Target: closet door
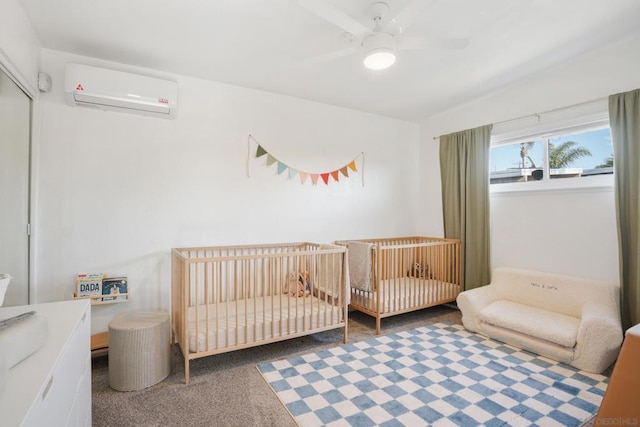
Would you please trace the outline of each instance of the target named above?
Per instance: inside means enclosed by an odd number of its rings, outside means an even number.
[[[6,293],[3,306],[25,305],[29,303],[29,238],[28,231],[29,211],[30,141],[31,99],[0,69],[0,273],[7,273],[13,276]]]

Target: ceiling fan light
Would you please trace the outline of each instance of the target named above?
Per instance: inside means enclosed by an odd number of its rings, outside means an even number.
[[[364,58],[364,64],[366,68],[373,70],[381,70],[389,67],[395,63],[396,58],[394,50],[395,50],[395,41],[393,35],[389,33],[378,32],[366,37],[363,41],[362,46],[365,53]]]
[[[395,55],[393,51],[389,49],[379,48],[381,49],[375,49],[367,53],[364,59],[364,64],[366,68],[373,70],[380,70],[385,69],[389,67],[394,64],[396,59]]]

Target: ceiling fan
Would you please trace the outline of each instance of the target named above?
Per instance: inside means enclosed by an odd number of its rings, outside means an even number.
[[[392,10],[390,4],[392,0],[380,1],[373,1],[369,6],[365,14],[372,21],[366,25],[325,0],[298,0],[299,5],[345,31],[341,37],[343,42],[347,47],[312,58],[310,62],[318,62],[333,59],[355,53],[361,50],[364,55],[364,64],[366,68],[373,70],[381,70],[389,67],[395,63],[396,57],[396,50],[405,49],[422,49],[430,47],[439,47],[451,49],[463,49],[469,45],[469,39],[408,37],[403,34],[415,21],[423,10],[433,2],[422,0],[412,0],[405,7],[398,10]]]

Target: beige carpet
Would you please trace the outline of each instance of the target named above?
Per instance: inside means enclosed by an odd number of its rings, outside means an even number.
[[[171,356],[172,371],[168,378],[158,384],[141,391],[117,392],[108,386],[108,357],[94,358],[92,365],[92,398],[93,426],[243,426],[295,426],[293,419],[258,372],[256,364],[288,358],[343,344],[341,330],[333,330],[309,336],[196,360],[191,363],[191,381],[188,386],[184,385],[183,359],[177,348],[173,348]],[[461,313],[455,308],[439,306],[382,320],[382,334],[412,329],[427,324],[445,321],[461,323]],[[349,342],[363,341],[375,337],[375,319],[357,312],[351,312],[349,322]]]

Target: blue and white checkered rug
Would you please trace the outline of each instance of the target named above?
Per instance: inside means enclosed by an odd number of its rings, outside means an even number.
[[[469,332],[461,326],[448,323],[438,323],[415,329],[276,362],[258,365],[258,369],[300,426],[532,426],[579,426],[596,413],[606,389],[607,377],[577,370],[571,367]]]

